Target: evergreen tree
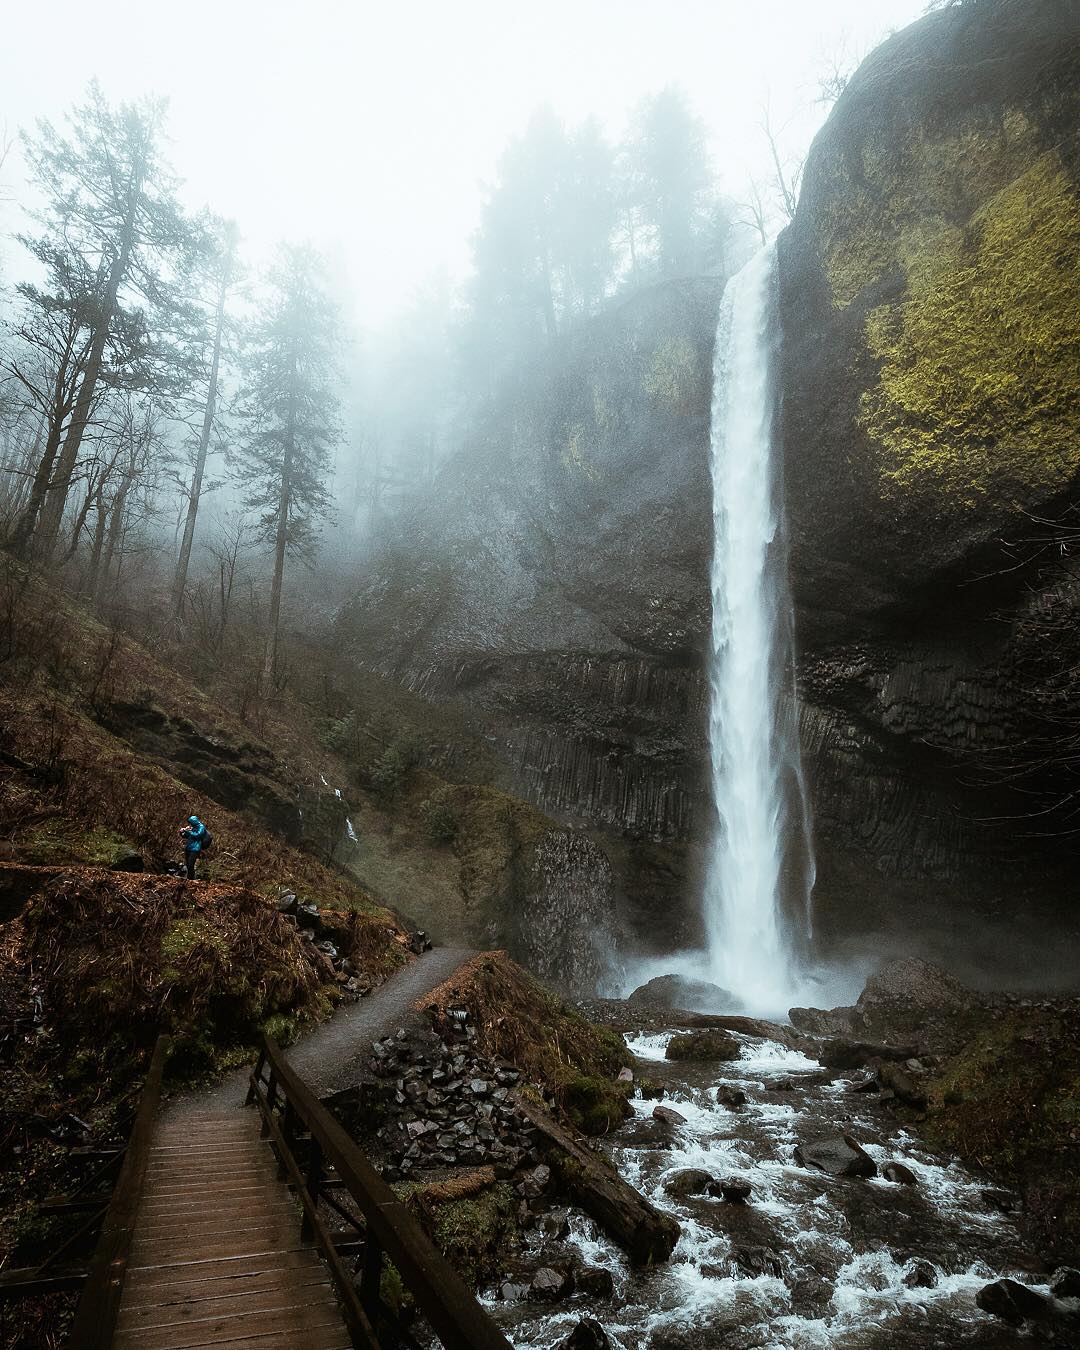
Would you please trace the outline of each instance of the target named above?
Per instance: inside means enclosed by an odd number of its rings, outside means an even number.
[[[682,92],[670,86],[638,106],[623,152],[621,168],[622,189],[620,195],[624,225],[629,238],[633,264],[640,268],[647,249],[654,270],[661,276],[687,274],[702,266],[699,244],[712,199],[712,181],[704,125],[688,106]]]
[[[242,437],[234,459],[237,478],[247,490],[245,506],[257,514],[258,536],[274,547],[268,636],[264,673],[269,677],[276,669],[284,568],[289,555],[311,562],[320,521],[331,511],[331,500],[326,485],[331,468],[331,451],[340,439],[335,357],[339,341],[337,313],[324,292],[324,268],[320,256],[308,247],[284,246],[268,279],[268,293],[251,335],[238,411]]]
[[[69,278],[78,278],[80,343],[85,332],[85,354],[74,401],[53,463],[49,466],[44,501],[22,532],[33,537],[34,556],[44,563],[52,557],[82,445],[103,383],[131,386],[144,381],[151,364],[161,385],[183,378],[180,355],[170,347],[178,299],[173,282],[175,267],[193,247],[193,234],[176,201],[174,179],[159,155],[164,105],[155,100],[111,108],[94,82],[84,103],[69,114],[70,136],[63,136],[47,120],[39,123],[37,136],[26,138],[26,158],[48,203],[42,216],[44,235],[28,243],[33,251],[55,259]]]

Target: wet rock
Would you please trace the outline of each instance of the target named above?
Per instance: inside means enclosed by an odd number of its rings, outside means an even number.
[[[508,1281],[502,1283],[499,1287],[499,1296],[503,1301],[518,1303],[524,1301],[529,1295],[529,1285],[514,1283]]]
[[[663,1098],[666,1092],[666,1087],[662,1082],[649,1078],[638,1079],[637,1086],[643,1100],[658,1100]]]
[[[979,1308],[1013,1325],[1020,1325],[1025,1319],[1040,1318],[1046,1315],[1050,1309],[1050,1304],[1044,1296],[1017,1281],[1007,1278],[1003,1278],[981,1287],[976,1296],[976,1303]]]
[[[653,1119],[665,1125],[675,1126],[685,1124],[687,1119],[678,1112],[670,1108],[662,1106],[658,1106],[653,1109],[652,1115]]]
[[[561,1241],[568,1237],[570,1231],[569,1214],[566,1209],[554,1209],[540,1216],[537,1225],[540,1232],[544,1237],[557,1241]]]
[[[863,1014],[896,1004],[923,1009],[966,1011],[978,1003],[978,995],[963,985],[939,966],[918,958],[908,957],[888,963],[867,980],[856,1006]]]
[[[716,1088],[715,1096],[717,1103],[731,1110],[737,1110],[746,1104],[747,1099],[746,1094],[742,1089],[726,1084],[722,1084]]]
[[[729,1177],[719,1179],[713,1182],[709,1189],[711,1195],[720,1197],[729,1203],[744,1203],[749,1200],[752,1190],[750,1183],[740,1178]]]
[[[731,1061],[739,1059],[741,1054],[741,1045],[731,1034],[721,1030],[702,1030],[673,1036],[668,1043],[665,1053],[666,1059],[674,1061]]]
[[[1070,1267],[1059,1267],[1054,1273],[1049,1283],[1050,1292],[1056,1299],[1080,1298],[1080,1270]]]
[[[554,1302],[566,1296],[572,1290],[572,1281],[568,1273],[551,1267],[541,1267],[534,1275],[528,1290],[528,1299],[538,1302]]]
[[[731,1268],[727,1269],[723,1267],[703,1267],[703,1273],[712,1273],[714,1277],[729,1275],[732,1267],[737,1274],[754,1279],[765,1276],[781,1279],[784,1277],[784,1265],[779,1255],[769,1247],[760,1245],[735,1246],[732,1255]]]
[[[904,1164],[894,1160],[885,1164],[881,1173],[885,1180],[902,1185],[918,1185],[918,1179],[912,1170]]]
[[[857,1040],[841,1037],[827,1041],[819,1050],[818,1057],[821,1064],[830,1069],[854,1069],[869,1065],[876,1066],[877,1061],[902,1061],[912,1057],[915,1048],[911,1046],[895,1046],[882,1043]]]
[[[793,1079],[788,1078],[777,1081],[772,1084],[772,1090],[776,1092],[787,1093],[793,1092],[797,1090],[796,1084]]]
[[[279,913],[295,915],[298,905],[298,900],[295,893],[288,889],[284,889],[280,892],[276,907]]]
[[[924,1109],[927,1104],[926,1096],[908,1071],[895,1062],[883,1062],[876,1067],[878,1081],[882,1089],[891,1090],[900,1101],[918,1109]]]
[[[835,1176],[850,1177],[874,1177],[877,1173],[876,1164],[851,1135],[829,1136],[797,1145],[795,1149],[795,1161],[799,1166],[813,1167]]]
[[[652,979],[632,992],[629,997],[629,1003],[644,1003],[666,1008],[672,1008],[703,1012],[717,1012],[739,1008],[742,1002],[728,991],[712,983],[689,978],[675,974],[670,974]]]
[[[615,1290],[613,1274],[605,1268],[578,1263],[573,1268],[573,1279],[575,1292],[599,1299],[609,1299],[613,1297]]]
[[[852,1033],[855,1024],[854,1020],[856,1011],[854,1007],[840,1007],[830,1010],[794,1007],[789,1010],[789,1019],[796,1030],[813,1036],[846,1037]]]
[[[915,1259],[905,1271],[902,1277],[902,1284],[909,1289],[922,1288],[932,1288],[936,1287],[938,1280],[937,1270],[930,1262],[922,1259]]]
[[[622,1083],[634,1083],[634,1075],[633,1070],[626,1066],[619,1070],[616,1081]]]
[[[551,1169],[545,1164],[540,1164],[532,1169],[521,1182],[521,1191],[527,1199],[534,1199],[542,1195],[551,1183]]]
[[[983,1189],[980,1193],[981,1198],[988,1207],[1000,1213],[1013,1213],[1019,1209],[1019,1200],[1013,1193],[999,1189]]]
[[[665,1193],[674,1198],[681,1198],[709,1193],[715,1179],[712,1174],[703,1169],[693,1168],[683,1168],[673,1173],[664,1180],[663,1185]]]
[[[594,1319],[586,1317],[581,1319],[569,1335],[559,1345],[558,1350],[610,1350],[611,1343],[602,1325]]]

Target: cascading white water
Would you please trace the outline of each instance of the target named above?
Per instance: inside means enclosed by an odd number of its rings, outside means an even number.
[[[773,407],[770,361],[776,254],[771,247],[762,250],[727,284],[716,338],[710,455],[713,487],[714,551],[712,566],[712,619],[710,741],[712,787],[718,822],[707,871],[705,909],[709,979],[738,995],[751,1008],[772,1011],[783,1009],[797,981],[794,965],[802,934],[792,933],[782,892],[786,858],[793,858],[799,886],[810,887],[810,853],[791,685],[791,605],[788,591],[779,494],[772,459]]]

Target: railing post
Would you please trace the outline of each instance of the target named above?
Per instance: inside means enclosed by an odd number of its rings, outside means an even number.
[[[315,1136],[310,1135],[310,1151],[306,1176],[306,1186],[314,1208],[318,1208],[323,1166],[323,1151]],[[304,1240],[311,1240],[314,1235],[314,1225],[310,1214],[304,1209],[301,1227],[301,1235]]]
[[[277,1086],[275,1070],[271,1068],[267,1084],[267,1116],[271,1115],[276,1107]],[[261,1129],[261,1138],[267,1138],[270,1132],[268,1121],[264,1118]]]
[[[380,1296],[381,1286],[382,1248],[369,1223],[366,1232],[359,1291],[362,1305],[370,1320],[374,1323],[379,1319],[381,1300]]]
[[[256,1091],[256,1084],[261,1078],[266,1059],[265,1045],[259,1052],[252,1074],[244,1104],[250,1106],[255,1101]]]
[[[284,1145],[295,1157],[295,1122],[296,1116],[293,1104],[286,1093],[284,1100],[281,1124],[281,1133]],[[283,1150],[277,1161],[277,1178],[283,1181],[288,1173]]]

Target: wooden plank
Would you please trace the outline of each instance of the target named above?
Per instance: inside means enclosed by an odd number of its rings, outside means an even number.
[[[325,1270],[314,1249],[298,1242],[292,1249],[264,1251],[243,1256],[220,1257],[202,1260],[163,1263],[131,1268],[130,1289],[133,1303],[159,1296],[161,1289],[172,1284],[178,1288],[187,1283],[209,1284],[218,1281],[237,1280],[255,1277],[270,1271]]]
[[[144,1332],[154,1328],[180,1324],[193,1326],[209,1319],[217,1319],[228,1316],[261,1318],[265,1313],[305,1307],[328,1307],[336,1312],[336,1306],[328,1280],[321,1282],[283,1285],[279,1282],[270,1288],[254,1288],[212,1298],[197,1298],[165,1304],[146,1305],[122,1311],[117,1330],[140,1330]]]
[[[256,1305],[266,1307],[289,1306],[291,1300],[306,1300],[324,1296],[332,1300],[332,1291],[325,1272],[293,1272],[293,1278],[283,1283],[281,1270],[272,1270],[226,1290],[191,1284],[183,1296],[177,1296],[176,1287],[171,1287],[156,1301],[125,1305],[119,1320],[119,1328],[141,1327],[222,1314],[231,1310],[248,1311]]]
[[[340,1337],[342,1333],[342,1320],[336,1304],[327,1299],[322,1306],[287,1308],[267,1312],[256,1320],[245,1314],[206,1319],[190,1325],[180,1324],[155,1328],[151,1330],[131,1329],[118,1333],[115,1339],[115,1350],[186,1350],[190,1347],[242,1343],[245,1338],[260,1333],[292,1334],[296,1346],[309,1346],[311,1333],[320,1329],[332,1330]]]

